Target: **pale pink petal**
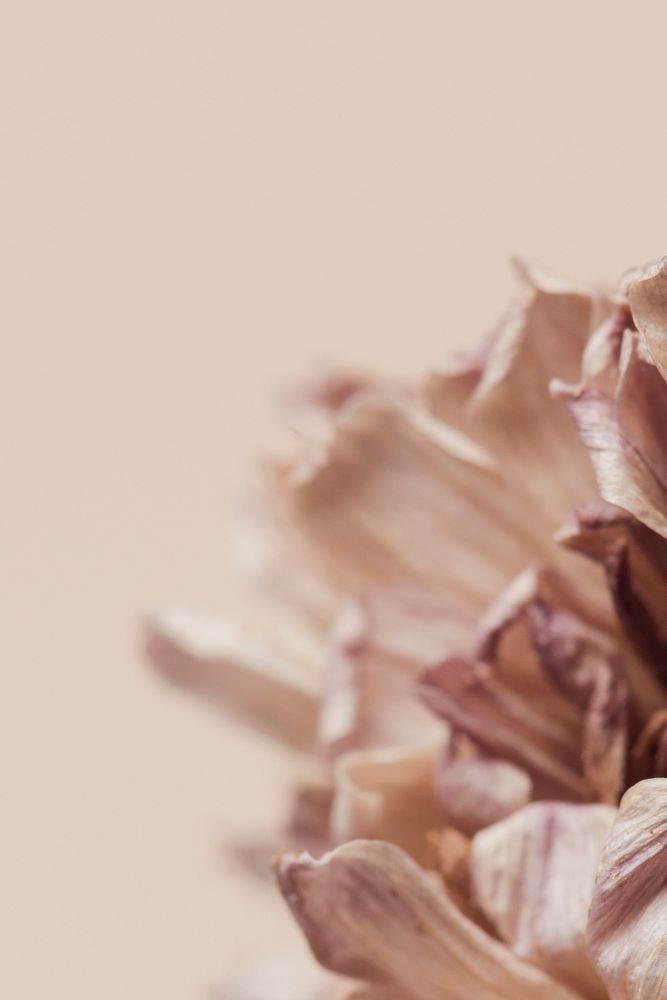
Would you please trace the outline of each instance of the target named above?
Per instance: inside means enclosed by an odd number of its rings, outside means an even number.
[[[315,666],[301,659],[297,646],[285,648],[279,653],[248,635],[236,624],[205,613],[183,608],[170,608],[153,615],[146,626],[146,647],[149,660],[163,676],[171,682],[188,688],[212,701],[229,712],[251,720],[254,726],[300,748],[312,747],[315,738],[320,680]]]
[[[429,830],[442,824],[442,813],[434,791],[435,764],[440,752],[440,744],[421,747],[352,751],[342,755],[336,763],[334,771],[335,793],[331,816],[331,831],[334,844],[359,837],[387,840],[397,844],[417,859],[423,860],[428,854],[427,834]]]
[[[461,914],[435,881],[398,848],[387,843],[358,841],[345,845],[317,862],[304,855],[287,856],[277,864],[277,875],[282,892],[320,963],[340,974],[378,981],[403,990],[415,1000],[535,1000],[571,1000],[578,995],[520,959]]]
[[[667,854],[667,779],[658,778],[640,782],[627,791],[621,803],[619,813],[603,851],[591,904],[588,928],[588,947],[593,962],[608,991],[611,1000],[665,1000],[667,995],[667,888],[665,881],[665,866]]]
[[[526,771],[509,762],[492,758],[475,751],[472,745],[462,749],[460,740],[453,740],[446,748],[437,766],[435,788],[445,820],[455,828],[469,835],[509,815],[529,801],[532,794],[532,782]]]
[[[472,840],[471,867],[474,896],[502,938],[518,956],[539,966],[587,997],[603,1000],[605,992],[587,957],[585,943],[587,915],[601,851],[615,816],[615,810],[607,806],[541,802],[530,804],[506,819],[478,833]]]

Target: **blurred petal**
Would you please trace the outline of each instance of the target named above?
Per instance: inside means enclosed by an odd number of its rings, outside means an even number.
[[[471,869],[475,897],[501,936],[520,957],[536,964],[587,997],[603,1000],[605,992],[586,955],[585,934],[588,910],[601,851],[614,819],[616,810],[603,805],[577,805],[541,802],[528,805],[508,818],[478,833],[472,840]]]
[[[458,830],[469,835],[509,815],[529,801],[532,794],[532,781],[524,770],[506,761],[491,758],[477,752],[470,746],[461,750],[462,740],[452,740],[445,750],[438,764],[436,774],[436,792],[446,821]]]
[[[453,648],[459,648],[467,642],[471,624],[449,615],[446,606],[434,596],[421,589],[402,587],[398,588],[374,588],[346,604],[335,622],[328,647],[324,689],[318,728],[318,741],[333,754],[352,748],[422,744],[432,735],[435,740],[442,734],[442,728],[414,695],[415,671],[426,662],[439,659]]]
[[[631,784],[646,778],[657,777],[667,777],[667,710],[662,709],[653,713],[637,738],[632,748],[630,756],[630,765],[633,780]]]
[[[335,767],[335,795],[332,809],[331,824],[334,843],[356,838],[368,838],[388,840],[397,844],[420,861],[428,855],[427,831],[442,824],[442,815],[434,792],[434,771],[440,745],[426,747],[348,752],[339,758]]]
[[[211,1000],[337,1000],[336,980],[314,962],[308,954],[298,950],[289,948],[278,953],[256,957],[233,972],[213,993]]]
[[[667,996],[667,889],[665,881],[665,862],[667,850],[667,779],[656,778],[641,782],[631,788],[623,797],[618,815],[602,854],[590,910],[588,929],[588,948],[594,964],[606,986],[611,1000],[665,1000]]]
[[[359,593],[374,585],[412,584],[428,587],[445,602],[453,617],[481,610],[506,581],[526,563],[557,551],[536,520],[527,517],[489,456],[468,439],[405,400],[371,395],[361,398],[356,397],[337,414],[328,439],[306,443],[301,458],[277,473],[278,488],[282,491],[285,516],[310,552],[313,568],[334,582],[342,593]]]
[[[461,914],[436,883],[401,850],[387,843],[356,841],[339,848],[318,862],[302,855],[284,857],[276,867],[281,890],[321,964],[340,974],[383,982],[401,989],[417,1000],[568,1000],[578,996],[537,969],[526,964]]]
[[[312,666],[300,659],[296,648],[287,650],[281,655],[247,635],[234,623],[185,608],[170,608],[153,615],[147,625],[146,646],[149,659],[161,674],[173,683],[189,688],[236,715],[250,719],[256,727],[296,747],[311,747],[315,739],[319,679]]]

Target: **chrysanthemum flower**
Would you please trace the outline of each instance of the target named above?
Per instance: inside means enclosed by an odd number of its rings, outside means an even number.
[[[627,276],[619,293],[604,295],[578,290],[521,265],[522,293],[489,337],[413,386],[361,376],[332,376],[290,397],[291,449],[265,464],[260,488],[237,535],[243,560],[262,583],[261,629],[248,629],[181,609],[166,609],[149,623],[148,653],[163,674],[224,704],[304,754],[303,784],[295,790],[290,826],[274,842],[294,848],[274,861],[279,887],[325,973],[281,959],[258,963],[220,994],[228,1000],[317,1000],[342,996],[379,1000],[656,1000],[667,997],[667,268],[664,262]]]

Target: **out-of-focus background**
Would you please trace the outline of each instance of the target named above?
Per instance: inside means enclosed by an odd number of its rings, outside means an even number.
[[[144,0],[33,2],[6,5],[0,17],[2,155],[0,161],[2,564],[2,906],[0,994],[18,1000],[179,1000],[198,997],[231,960],[283,938],[282,904],[249,887],[222,855],[221,842],[274,822],[289,766],[272,750],[157,682],[138,655],[137,629],[144,610],[173,598],[218,611],[236,599],[224,525],[258,446],[270,433],[273,390],[320,362],[340,360],[414,374],[488,327],[512,290],[507,257],[519,252],[570,278],[614,281],[627,267],[667,251],[664,9],[661,4],[490,2]]]

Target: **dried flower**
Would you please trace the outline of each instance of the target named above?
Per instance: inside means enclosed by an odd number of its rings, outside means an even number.
[[[615,295],[593,295],[519,266],[522,292],[488,339],[413,386],[356,376],[332,376],[289,399],[293,449],[268,463],[261,490],[238,535],[244,557],[270,597],[262,611],[263,636],[180,609],[157,614],[149,625],[148,654],[162,673],[249,717],[258,726],[320,762],[296,792],[286,840],[311,853],[285,853],[274,863],[280,889],[326,974],[283,957],[274,966],[261,964],[222,991],[226,1000],[316,1000],[343,996],[375,1000],[660,1000],[667,991],[667,262],[630,274]]]

